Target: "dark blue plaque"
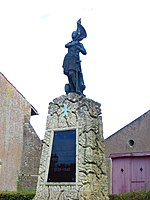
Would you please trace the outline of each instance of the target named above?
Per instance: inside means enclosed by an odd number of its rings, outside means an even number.
[[[56,131],[54,132],[54,136],[52,148],[50,163],[48,177],[47,181],[50,182],[75,182],[76,180],[76,130],[67,130],[63,131]]]

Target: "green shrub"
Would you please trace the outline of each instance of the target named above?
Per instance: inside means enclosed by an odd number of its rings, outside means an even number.
[[[24,192],[0,192],[0,200],[32,200],[35,195],[35,194],[34,190],[33,192],[28,192],[30,191],[26,192],[28,191]]]
[[[35,195],[35,191],[21,191],[19,192],[0,192],[0,200],[31,200],[33,199]],[[137,192],[125,193],[118,195],[109,195],[110,200],[150,200],[150,191],[146,191],[148,192]]]
[[[146,191],[148,192],[137,192],[125,193],[118,195],[112,195],[108,196],[110,197],[110,200],[150,200],[150,191]]]

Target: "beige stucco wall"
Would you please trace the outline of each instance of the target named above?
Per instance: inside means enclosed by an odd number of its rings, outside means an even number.
[[[144,114],[129,124],[118,131],[117,132],[106,139],[105,140],[105,155],[108,161],[110,162],[107,162],[107,169],[109,188],[109,193],[111,193],[112,185],[112,171],[111,173],[112,168],[110,154],[118,153],[122,153],[141,152],[150,152],[150,111],[149,111]],[[134,141],[134,145],[132,147],[129,143],[129,140],[133,140]]]
[[[0,160],[1,162],[0,166],[1,170],[0,177],[0,190],[4,190],[13,191],[17,190],[18,178],[19,172],[20,174],[21,163],[23,154],[24,140],[24,126],[25,120],[30,121],[31,111],[31,106],[29,103],[5,77],[0,72]]]

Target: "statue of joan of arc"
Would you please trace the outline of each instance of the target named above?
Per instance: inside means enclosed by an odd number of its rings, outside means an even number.
[[[80,41],[87,37],[87,35],[86,31],[82,25],[81,24],[81,20],[80,18],[77,22],[77,30],[72,33],[72,41],[66,44],[65,47],[68,48],[68,53],[65,55],[63,63],[63,67],[64,73],[68,78],[69,83],[65,85],[65,90],[67,94],[73,92],[83,95],[83,91],[85,90],[85,86],[84,82],[83,77],[81,66],[81,62],[79,54],[81,53],[84,55],[88,54],[87,53],[83,45]]]

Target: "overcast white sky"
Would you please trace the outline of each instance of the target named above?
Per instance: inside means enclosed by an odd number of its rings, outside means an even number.
[[[150,59],[150,0],[94,0],[90,1],[78,0],[74,1],[68,0],[0,0],[0,70],[7,78],[25,97],[39,112],[39,116],[33,116],[31,120],[33,126],[41,139],[44,137],[47,112],[49,102],[65,93],[63,88],[68,79],[63,73],[62,67],[63,59],[67,51],[65,44],[71,40],[71,35],[72,31],[76,30],[76,22],[80,17],[82,20],[82,24],[85,28],[87,32],[87,38],[82,41],[87,51],[87,56],[81,56],[84,79],[86,87],[85,94],[87,98],[90,98],[101,103],[104,133],[105,138],[112,134],[124,126],[150,109],[149,105],[150,99],[149,77]]]

